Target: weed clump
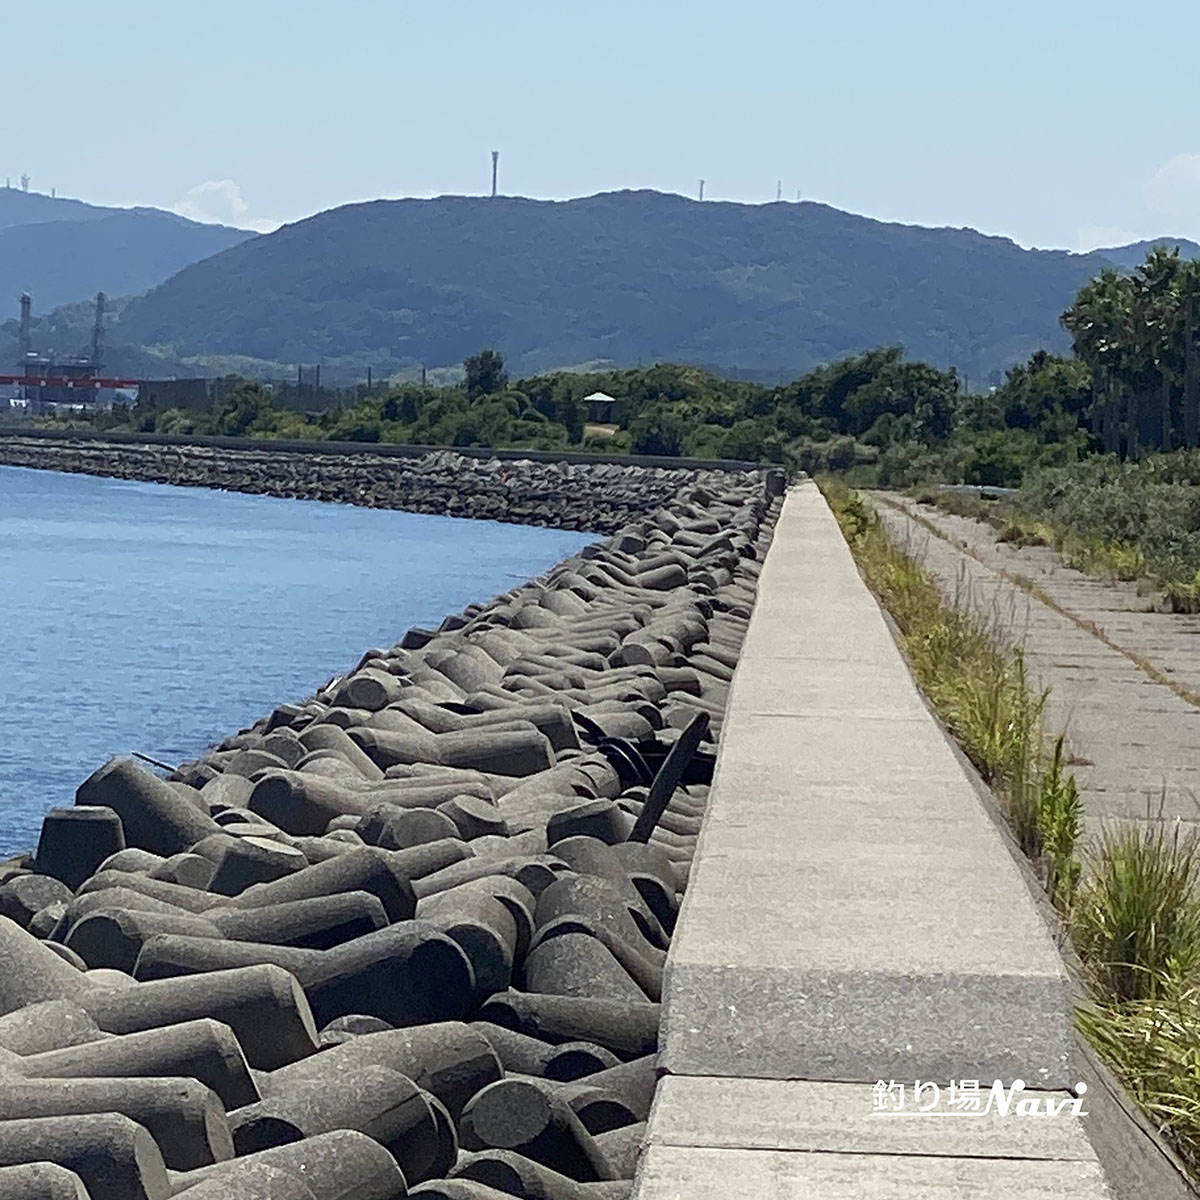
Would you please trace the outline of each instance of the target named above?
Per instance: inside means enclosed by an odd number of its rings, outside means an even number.
[[[1144,822],[1122,822],[1105,828],[1088,856],[1088,871],[1073,912],[1073,931],[1078,950],[1093,974],[1100,994],[1116,1002],[1152,1000],[1162,980],[1196,980],[1200,966],[1200,839],[1195,831],[1185,832],[1180,822],[1154,819]]]
[[[1149,987],[1150,998],[1122,1003],[1101,1003],[1085,1006],[1078,1012],[1077,1026],[1105,1061],[1123,1081],[1141,1108],[1172,1142],[1194,1174],[1200,1171],[1200,988],[1169,973]]]

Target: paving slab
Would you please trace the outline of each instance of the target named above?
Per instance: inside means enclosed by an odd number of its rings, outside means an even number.
[[[1008,642],[1022,647],[1036,685],[1050,691],[1046,725],[1053,734],[1064,732],[1084,801],[1086,837],[1094,841],[1112,821],[1144,821],[1162,816],[1200,822],[1200,708],[1149,673],[1139,660],[1178,684],[1200,691],[1200,618],[1148,611],[1134,584],[1091,578],[1065,565],[1051,548],[1019,548],[996,542],[992,527],[890,496],[874,504],[890,535],[925,567],[948,599],[968,605]],[[1033,582],[1049,604],[1020,586],[1021,578]]]
[[[1071,1115],[1070,1093],[1022,1092],[1044,1111],[1047,1099],[1053,1102],[1057,1113],[1054,1117],[1004,1115],[995,1105],[980,1114],[948,1108],[941,1095],[935,1112],[920,1112],[909,1103],[901,1111],[877,1109],[874,1089],[865,1085],[773,1080],[666,1077],[658,1090],[649,1135],[650,1145],[759,1150],[996,1159],[1014,1158],[1095,1163],[1096,1155],[1077,1116]]]
[[[1099,1165],[1085,1162],[792,1152],[659,1146],[651,1146],[642,1157],[634,1193],[638,1200],[1104,1200],[1109,1196]]]

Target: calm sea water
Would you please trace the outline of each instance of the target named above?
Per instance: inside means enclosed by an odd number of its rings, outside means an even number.
[[[171,764],[190,758],[286,701],[300,700],[376,645],[391,645],[412,625],[438,624],[446,614],[510,588],[595,540],[587,534],[0,467],[0,685],[4,722],[0,740],[0,853],[33,847],[46,808],[72,803],[76,786],[110,755],[137,751]]]

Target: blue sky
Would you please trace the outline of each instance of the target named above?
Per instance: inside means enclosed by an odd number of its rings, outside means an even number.
[[[978,228],[1028,245],[1082,248],[1168,233],[1200,239],[1200,1],[1134,4],[1112,0],[824,0],[553,0],[205,0],[120,0],[42,4],[2,0],[0,34],[6,46],[0,137],[0,176],[31,175],[32,188],[104,203],[157,205],[203,219],[266,228],[344,203],[372,198],[484,192],[490,185],[490,150],[500,149],[502,192],[560,199],[631,186],[694,194],[703,176],[708,198],[757,202],[798,195],[887,220]]]

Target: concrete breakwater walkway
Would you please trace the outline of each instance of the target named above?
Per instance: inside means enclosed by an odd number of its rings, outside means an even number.
[[[135,480],[410,511],[608,533],[669,503],[689,476],[700,470],[721,475],[752,470],[754,465],[637,458],[618,462],[569,453],[457,451],[351,443],[256,442],[252,439],[115,436],[108,442],[101,436],[50,432],[40,436],[0,430],[0,464]]]
[[[1065,731],[1085,805],[1087,832],[1093,837],[1107,819],[1140,820],[1158,813],[1190,822],[1200,820],[1200,651],[1196,646],[1200,617],[1148,611],[1135,586],[1100,579],[1066,567],[1057,553],[1048,547],[1017,548],[998,542],[990,525],[929,509],[901,497],[876,497],[874,506],[892,537],[927,569],[947,596],[969,606],[1001,636],[1021,647],[1038,686],[1050,690],[1047,725],[1052,732]]]
[[[532,582],[380,650],[300,704],[287,704],[166,781],[127,760],[107,763],[80,786],[74,805],[49,812],[36,853],[0,869],[0,1187],[113,1200],[193,1193],[196,1199],[390,1200],[399,1196],[599,1198],[628,1196],[656,1081],[662,973],[703,812],[729,688],[779,505],[760,474],[676,473],[671,502]]]
[[[636,1196],[641,1200],[706,1200],[710,1197],[1045,1197],[1097,1198],[1111,1194],[1084,1121],[1069,1115],[1038,1120],[971,1107],[970,1082],[1025,1081],[1028,1095],[1067,1104],[1080,1074],[1072,1031],[1073,993],[1047,924],[957,755],[920,697],[878,606],[860,578],[831,512],[811,483],[787,495],[733,685],[712,792],[665,978],[661,1060],[666,1072],[651,1118]]]

